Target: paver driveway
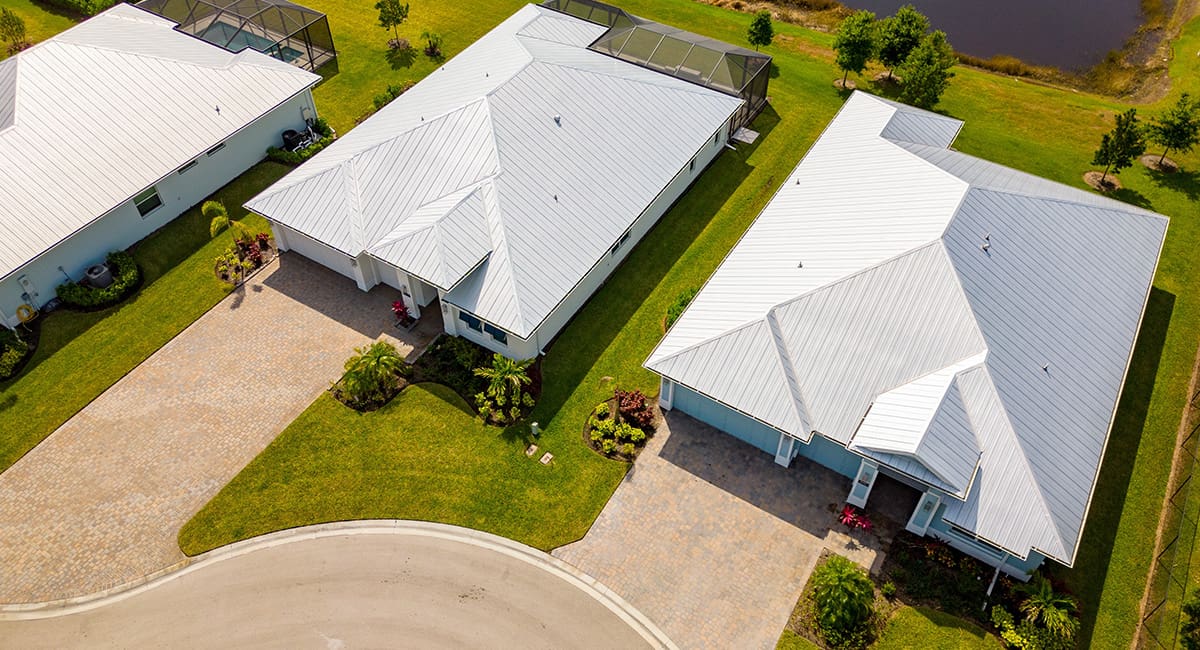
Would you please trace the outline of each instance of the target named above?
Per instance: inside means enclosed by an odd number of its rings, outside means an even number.
[[[593,576],[652,619],[680,648],[773,648],[822,549],[827,547],[868,567],[879,557],[875,541],[867,537],[865,546],[830,528],[835,516],[831,509],[844,501],[851,480],[800,457],[788,469],[774,464],[773,457],[684,414],[670,413],[584,539],[551,553]]]
[[[364,294],[349,281],[293,253],[282,256],[91,403],[0,476],[0,604],[40,602],[89,594],[133,581],[183,560],[175,538],[182,525],[340,375],[341,365],[354,348],[382,336],[392,336],[390,303],[395,294],[382,287]],[[432,325],[417,328],[420,335],[404,335],[410,344],[427,338]]]

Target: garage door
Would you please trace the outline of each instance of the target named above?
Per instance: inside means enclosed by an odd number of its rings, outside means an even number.
[[[780,435],[777,431],[695,392],[676,385],[672,403],[674,408],[715,427],[772,455],[776,453]]]
[[[273,229],[277,234],[282,231],[287,245],[290,250],[318,263],[351,279],[356,279],[355,269],[352,263],[352,258],[287,227],[279,224],[273,224]]]

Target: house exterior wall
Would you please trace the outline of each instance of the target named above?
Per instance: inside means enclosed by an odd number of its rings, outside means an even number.
[[[282,251],[291,251],[299,254],[357,282],[354,259],[301,233],[281,224],[272,223],[271,226],[276,245]]]
[[[673,383],[671,389],[670,405],[660,401],[664,408],[678,410],[715,427],[771,455],[775,456],[781,438],[786,434],[688,388]],[[954,548],[1020,579],[1025,579],[1043,563],[1044,556],[1032,550],[1024,561],[954,528],[942,518],[946,506],[940,505],[925,535],[945,541]],[[803,456],[852,479],[856,475],[862,457],[818,434],[814,434],[809,443],[796,442],[792,454]]]
[[[56,288],[69,279],[79,281],[87,267],[104,260],[108,252],[125,249],[162,227],[264,158],[267,147],[279,144],[281,131],[303,125],[304,108],[316,115],[310,90],[305,90],[228,138],[221,147],[210,155],[202,152],[193,160],[197,163],[184,171],[173,171],[154,185],[163,204],[142,218],[132,199],[116,207],[62,242],[0,281],[0,319],[10,326],[16,324],[15,310],[26,301],[18,279],[24,275],[34,286],[37,294],[28,302],[39,309],[56,296]]]

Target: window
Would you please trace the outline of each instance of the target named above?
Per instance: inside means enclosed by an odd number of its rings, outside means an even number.
[[[507,333],[500,329],[490,324],[485,323],[483,326],[483,330],[490,335],[493,339],[502,344],[507,344]]]
[[[141,216],[145,217],[155,210],[163,205],[155,187],[151,187],[134,197],[134,202]]]
[[[469,328],[478,332],[483,332],[483,325],[481,320],[470,314],[463,311],[459,311],[459,319],[466,324]]]
[[[617,242],[612,246],[611,251],[611,255],[616,255],[620,249],[628,240],[631,236],[631,230],[626,230]]]
[[[180,168],[177,173],[181,175],[185,173],[193,168],[198,164],[198,160],[192,160]]]
[[[224,149],[226,145],[222,142],[210,149],[206,152],[206,156],[211,156]]]
[[[720,136],[721,132],[719,129],[714,135],[714,146],[719,146],[720,142]]]

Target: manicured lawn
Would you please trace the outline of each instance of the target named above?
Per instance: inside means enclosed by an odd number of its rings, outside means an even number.
[[[938,611],[925,608],[904,606],[895,612],[878,640],[872,647],[879,650],[923,650],[929,648],[944,650],[998,649],[1003,647],[999,639],[970,622]]]
[[[808,650],[817,649],[820,647],[807,639],[787,629],[786,628],[777,643],[776,650]]]
[[[9,467],[30,449],[227,295],[230,290],[213,276],[212,261],[229,243],[228,235],[210,240],[207,223],[194,208],[142,241],[134,251],[145,278],[143,289],[125,302],[108,310],[86,314],[66,311],[51,312],[43,321],[41,343],[26,371],[0,386],[0,472]],[[261,163],[215,194],[228,206],[237,206],[284,174],[287,168],[274,163]],[[266,229],[266,222],[254,215],[246,221],[254,229]]]
[[[32,43],[39,42],[71,27],[76,23],[77,18],[69,15],[61,10],[29,0],[0,0],[0,7],[7,8],[15,12],[25,23],[27,39]],[[0,59],[6,58],[7,54],[6,48],[0,47]]]

